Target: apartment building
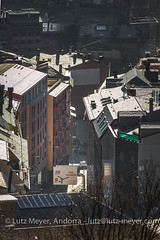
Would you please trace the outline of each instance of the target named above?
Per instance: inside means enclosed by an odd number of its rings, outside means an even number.
[[[70,85],[60,80],[54,83],[48,90],[47,103],[48,101],[47,114],[47,168],[48,172],[51,177],[49,181],[53,182],[52,181],[52,177],[53,167],[57,165],[68,165],[69,161],[69,143],[70,115]]]
[[[5,90],[6,92],[8,87],[13,87],[14,90],[13,95],[13,99],[16,99],[20,101],[20,106],[19,110],[18,115],[21,125],[23,138],[27,139],[28,144],[29,158],[29,166],[31,169],[31,184],[33,179],[36,181],[38,175],[38,179],[41,179],[42,173],[46,166],[46,145],[47,123],[47,113],[46,109],[47,103],[46,104],[47,98],[47,75],[32,69],[13,63],[14,64],[0,64],[0,83],[5,85]]]
[[[120,186],[127,194],[139,190],[137,179],[142,177],[145,168],[148,163],[153,164],[158,163],[159,147],[158,143],[159,135],[159,110],[160,112],[159,101],[157,101],[156,94],[159,90],[158,83],[147,80],[142,72],[141,72],[135,68],[117,78],[107,78],[101,88],[95,93],[88,96],[83,99],[86,111],[87,126],[87,144],[88,148],[87,153],[87,157],[88,167],[91,167],[92,171],[87,183],[92,185],[97,182],[97,176],[103,176],[104,183],[104,192],[108,192],[112,188],[114,183],[116,187]]]
[[[28,10],[14,11],[10,10],[6,11],[3,11],[0,20],[0,26],[2,27],[2,31],[0,35],[0,40],[1,48],[2,50],[6,50],[19,54],[30,57],[35,55],[36,53],[37,48],[39,48],[41,43],[42,23],[40,19],[40,14],[39,12],[32,9],[26,9]]]

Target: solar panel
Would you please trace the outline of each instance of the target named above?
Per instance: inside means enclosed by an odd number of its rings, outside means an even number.
[[[66,193],[58,193],[56,194],[49,194],[33,195],[29,195],[19,196],[17,197],[18,201],[17,202],[18,206],[20,209],[33,208],[43,208],[54,207],[69,206],[74,204],[72,200],[70,199],[68,194]]]

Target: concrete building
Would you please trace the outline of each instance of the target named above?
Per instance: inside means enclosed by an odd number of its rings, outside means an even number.
[[[54,83],[48,90],[47,103],[48,101],[47,110],[47,169],[50,176],[49,180],[52,184],[53,178],[53,167],[57,165],[68,165],[69,161],[69,148],[70,138],[69,140],[70,132],[70,85],[60,80]]]
[[[22,132],[22,136],[26,139],[28,143],[29,159],[29,166],[31,169],[31,180],[36,179],[39,173],[39,179],[41,179],[42,170],[46,169],[46,150],[47,118],[47,108],[46,110],[47,102],[47,75],[32,69],[27,68],[23,66],[14,63],[12,64],[0,64],[0,82],[5,85],[5,92],[9,86],[14,88],[13,99],[19,100],[20,104],[18,114],[19,120],[21,123]]]
[[[21,132],[21,126],[17,120],[17,116],[19,105],[19,101],[12,100],[12,93],[9,93],[9,99],[7,96],[3,97],[3,92],[4,86],[0,84],[0,193],[15,192],[19,192],[24,193],[26,192],[25,187],[30,188],[30,174],[28,160],[28,148],[27,141],[22,137]],[[13,90],[9,88],[8,91]]]
[[[108,72],[107,73],[108,69],[102,58],[99,62],[90,61],[82,63],[71,68],[71,76],[73,80],[73,87],[71,93],[71,104],[76,110],[76,115],[74,129],[74,134],[79,141],[85,143],[86,141],[86,125],[84,121],[83,122],[84,111],[85,111],[82,98],[89,94],[93,93],[95,89],[98,89],[104,80],[107,76]]]
[[[160,110],[159,105],[152,96],[155,96],[155,92],[160,88],[156,87],[151,87],[151,82],[146,79],[139,70],[132,69],[127,73],[118,78],[107,79],[99,91],[84,98],[84,102],[86,110],[88,145],[87,157],[88,165],[94,170],[88,180],[93,185],[93,176],[96,183],[97,179],[97,176],[103,176],[104,183],[104,191],[107,192],[113,188],[113,183],[111,179],[115,180],[116,185],[123,184],[125,192],[131,193],[135,186],[138,193],[138,186],[137,177],[139,177],[147,162],[153,163],[158,162],[159,149],[158,144],[152,144],[152,141],[157,142],[153,139],[158,139],[159,133],[159,126],[158,122],[160,121],[159,114]]]
[[[0,42],[2,51],[3,50],[11,51],[15,53],[31,57],[35,55],[37,48],[39,48],[41,43],[42,23],[40,19],[40,14],[39,12],[32,9],[28,10],[14,11],[10,10],[6,11],[3,11],[0,19],[0,23],[3,27],[3,31],[0,36]]]

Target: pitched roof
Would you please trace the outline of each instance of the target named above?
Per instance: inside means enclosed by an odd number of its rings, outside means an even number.
[[[69,84],[68,84],[61,82],[57,85],[56,83],[56,86],[49,91],[49,95],[54,96],[52,97],[56,97],[59,96],[68,86],[69,88]]]
[[[143,85],[151,86],[150,82],[147,80],[140,70],[139,70],[135,68],[132,69],[123,75],[121,77],[122,80],[120,81],[124,84],[133,84],[140,86],[145,86]],[[136,78],[136,82],[135,80]],[[137,80],[137,84],[136,83]]]
[[[0,80],[1,84],[5,85],[5,89],[7,89],[9,87],[13,87],[14,89],[14,93],[21,95],[24,93],[46,76],[47,76],[46,74],[29,68],[16,64],[1,64],[0,67],[0,72],[1,72],[0,76]],[[7,70],[5,69],[8,68]]]

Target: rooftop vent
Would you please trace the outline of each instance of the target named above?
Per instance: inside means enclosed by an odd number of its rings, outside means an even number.
[[[93,100],[91,100],[91,105],[92,109],[96,109],[96,102]]]
[[[102,106],[106,106],[107,104],[112,103],[111,98],[109,97],[105,98],[102,98],[101,100]]]

